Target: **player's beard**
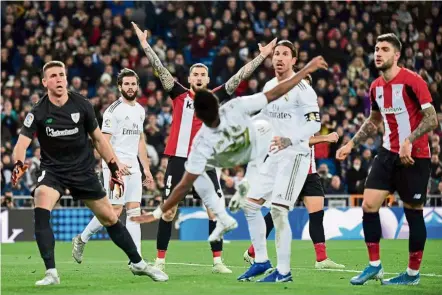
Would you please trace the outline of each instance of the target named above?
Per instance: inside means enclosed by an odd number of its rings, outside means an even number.
[[[137,91],[134,91],[133,95],[129,95],[128,93],[123,90],[121,90],[121,93],[124,98],[130,101],[136,100],[135,99],[137,96]]]
[[[376,68],[381,71],[385,71],[389,69],[393,66],[394,60],[394,56],[392,57],[383,63],[381,66],[377,67]]]
[[[208,87],[206,86],[208,85],[199,87],[195,84],[194,86],[192,83],[191,87],[194,92],[196,92],[196,91],[201,89],[205,89]]]

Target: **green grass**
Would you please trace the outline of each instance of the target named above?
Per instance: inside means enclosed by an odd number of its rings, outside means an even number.
[[[442,294],[442,240],[429,240],[426,245],[426,249],[421,270],[421,283],[417,286],[381,286],[379,282],[372,281],[363,286],[350,286],[349,279],[356,274],[352,270],[362,270],[367,264],[367,255],[364,241],[327,241],[328,256],[339,263],[344,263],[348,267],[346,272],[318,271],[314,269],[314,251],[310,241],[293,241],[292,254],[292,272],[295,282],[286,284],[262,284],[237,282],[236,277],[246,270],[247,266],[243,261],[242,256],[249,243],[244,241],[234,241],[224,245],[224,262],[231,267],[234,273],[230,275],[215,275],[211,273],[211,252],[208,244],[204,242],[189,242],[171,241],[167,258],[168,264],[166,270],[170,278],[168,283],[155,283],[146,277],[134,277],[127,268],[127,257],[109,241],[91,241],[86,248],[83,264],[76,264],[71,257],[71,243],[56,243],[56,254],[57,268],[61,277],[61,286],[35,287],[33,283],[43,277],[44,268],[35,243],[2,244],[2,255],[1,286],[2,294],[86,294],[90,295],[107,294],[169,294],[240,295],[271,294],[377,294],[382,291],[391,294]],[[381,244],[381,255],[385,272],[387,278],[406,269],[408,258],[408,242],[404,240],[383,240]],[[147,259],[152,260],[155,255],[155,241],[143,241],[143,252]],[[276,264],[274,242],[269,241],[269,253],[274,264]]]

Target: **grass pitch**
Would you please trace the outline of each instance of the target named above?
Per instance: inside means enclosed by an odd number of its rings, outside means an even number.
[[[166,271],[171,279],[166,283],[156,283],[145,277],[135,277],[128,269],[125,254],[109,241],[92,241],[87,244],[82,265],[74,262],[71,256],[71,243],[56,242],[56,262],[62,284],[55,286],[37,287],[33,284],[44,276],[44,265],[39,255],[36,243],[30,242],[1,245],[1,294],[58,294],[62,295],[85,294],[91,295],[106,294],[162,294],[181,294],[227,295],[239,294],[243,295],[268,294],[376,294],[384,293],[389,294],[442,294],[442,240],[429,240],[426,245],[421,272],[421,281],[419,286],[381,286],[379,282],[372,281],[363,286],[351,286],[349,280],[367,265],[367,251],[363,241],[327,241],[328,256],[335,261],[346,265],[346,271],[319,271],[314,269],[315,256],[311,241],[293,241],[292,250],[292,271],[294,282],[282,284],[264,284],[252,282],[237,282],[236,278],[248,268],[241,256],[250,243],[245,241],[233,241],[224,245],[224,262],[233,269],[233,274],[227,275],[211,274],[212,259],[209,245],[205,242],[193,242],[171,241],[167,255]],[[382,240],[381,245],[381,258],[387,278],[405,270],[408,262],[408,240]],[[154,259],[156,251],[155,241],[144,241],[142,246],[144,256],[149,262]],[[275,267],[276,262],[274,241],[269,241],[268,245],[270,257]]]

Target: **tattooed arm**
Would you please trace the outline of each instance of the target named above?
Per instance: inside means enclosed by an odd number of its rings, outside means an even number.
[[[165,91],[167,92],[171,91],[174,85],[175,81],[173,77],[170,73],[162,64],[160,60],[155,52],[147,42],[147,31],[142,32],[134,22],[132,22],[134,28],[136,32],[138,38],[147,57],[154,70],[157,71],[160,80]]]
[[[271,54],[276,44],[276,38],[265,46],[261,46],[261,44],[258,44],[260,52],[258,56],[251,61],[245,65],[233,76],[227,81],[225,85],[226,91],[229,95],[233,94],[238,86],[243,80],[248,79],[255,70],[267,57],[267,56]]]
[[[352,147],[356,146],[363,142],[370,137],[376,134],[379,125],[383,120],[381,113],[377,111],[372,110],[369,117],[363,124],[359,130],[351,140]]]
[[[345,145],[340,148],[336,153],[336,159],[342,161],[350,154],[353,147],[363,142],[368,138],[376,134],[379,125],[383,120],[382,116],[379,110],[372,110],[369,117],[364,123],[359,130],[351,140]]]
[[[435,129],[438,125],[438,121],[436,112],[433,106],[431,106],[421,110],[421,115],[422,113],[423,117],[421,121],[417,127],[410,135],[407,139],[412,143],[423,135]]]

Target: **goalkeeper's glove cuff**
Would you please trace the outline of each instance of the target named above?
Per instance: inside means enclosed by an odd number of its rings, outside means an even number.
[[[117,173],[119,170],[118,166],[114,159],[112,158],[107,165],[110,171],[112,176],[115,177],[117,176]]]

